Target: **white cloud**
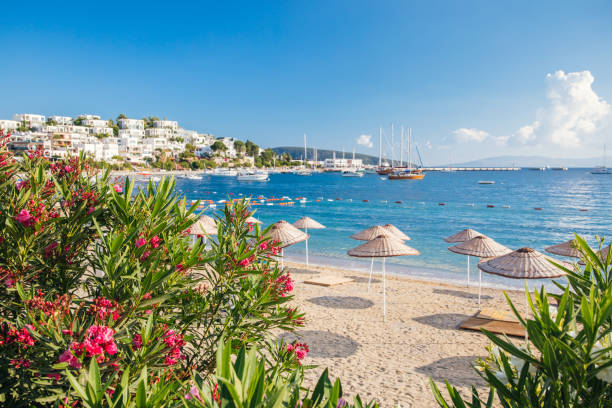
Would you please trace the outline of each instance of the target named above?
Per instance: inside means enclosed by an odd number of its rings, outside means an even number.
[[[432,145],[430,141],[431,140],[427,140],[424,145],[425,148],[429,150],[432,149]]]
[[[527,125],[520,128],[513,136],[517,141],[523,144],[533,141],[537,138],[535,132],[540,126],[540,122],[535,120],[531,125]]]
[[[459,128],[452,132],[460,142],[481,142],[485,140],[490,135],[485,131],[474,128]]]
[[[547,97],[551,104],[543,111],[542,117],[544,136],[553,143],[565,147],[577,147],[582,145],[588,135],[593,133],[600,128],[604,121],[612,111],[611,106],[603,99],[598,96],[592,88],[594,78],[590,71],[575,72],[569,73],[560,70],[547,75],[548,89]]]
[[[372,137],[371,135],[361,134],[357,139],[357,144],[364,146],[368,148],[372,148],[373,146]]]

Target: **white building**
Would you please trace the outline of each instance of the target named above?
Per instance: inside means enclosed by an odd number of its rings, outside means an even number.
[[[153,121],[153,127],[156,128],[162,128],[171,129],[175,131],[179,129],[179,126],[177,121],[159,120],[155,120],[157,121]]]
[[[209,146],[213,144],[215,140],[214,135],[210,134],[200,134],[196,132],[192,131],[185,131],[188,132],[193,132],[188,134],[189,137],[185,137],[185,142],[193,145],[197,147],[203,146]]]
[[[28,127],[36,128],[37,129],[41,129],[43,124],[45,123],[45,116],[37,114],[14,114],[14,120],[20,122],[24,124]]]
[[[83,119],[82,121],[82,125],[86,126],[95,127],[107,127],[108,125],[108,121],[104,120],[102,120],[98,118],[99,119]]]
[[[136,137],[140,139],[145,137],[145,130],[143,129],[131,128],[127,128],[123,129],[123,128],[119,130],[119,137]]]
[[[101,119],[99,115],[95,115],[83,114],[84,115],[80,115],[79,117],[85,120],[99,120]]]
[[[221,141],[227,148],[227,149],[224,154],[227,157],[231,158],[235,158],[237,154],[236,149],[235,151],[234,145],[235,139],[233,138],[225,137],[223,138],[219,138],[215,140],[217,141]]]
[[[14,131],[20,126],[20,122],[19,122],[15,120],[0,120],[0,130],[7,131]]]
[[[329,158],[324,160],[324,167],[327,168],[341,169],[344,168],[359,168],[363,166],[363,163],[362,159],[351,159],[333,158]]]
[[[173,134],[172,129],[168,128],[164,128],[152,127],[154,128],[149,128],[145,129],[145,136],[148,138],[160,137],[164,137],[167,138],[172,137]]]
[[[145,131],[144,130],[144,120],[125,118],[121,118],[123,119],[118,119],[117,122],[118,126],[122,129],[137,129]]]
[[[47,119],[54,121],[57,125],[72,125],[73,121],[72,117],[65,116],[61,116],[53,115],[55,116],[51,116]]]

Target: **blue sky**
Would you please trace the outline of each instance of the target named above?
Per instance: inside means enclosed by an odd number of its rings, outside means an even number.
[[[390,136],[390,124],[412,126],[415,140],[421,144],[424,162],[434,164],[507,154],[544,154],[555,157],[586,157],[599,155],[606,136],[612,145],[612,47],[612,3],[604,1],[567,2],[415,1],[349,1],[229,2],[120,2],[31,3],[21,7],[18,2],[2,5],[3,23],[0,38],[2,52],[0,118],[10,118],[17,112],[70,115],[97,113],[104,117],[156,115],[179,121],[186,128],[254,141],[263,146],[301,145],[304,132],[314,146],[377,154],[379,124]],[[372,135],[373,148],[367,148],[367,137],[356,143],[361,134]]]

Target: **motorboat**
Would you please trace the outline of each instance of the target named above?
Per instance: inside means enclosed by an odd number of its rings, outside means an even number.
[[[342,171],[342,176],[345,177],[364,177],[362,176],[366,173],[362,172],[356,170],[348,169]]]
[[[202,176],[195,175],[189,174],[191,175],[187,175],[186,174],[185,179],[194,180],[202,180]]]
[[[314,172],[310,169],[306,168],[302,168],[295,171],[294,175],[295,174],[301,176],[311,176],[313,173]]]
[[[495,184],[495,181],[489,180],[482,180],[478,181],[478,184]]]
[[[257,171],[255,172],[242,172],[237,175],[237,180],[240,181],[269,181],[269,176],[267,172],[263,171]]]
[[[233,177],[237,176],[238,172],[237,171],[233,169],[221,168],[216,168],[212,174],[212,175],[216,176]]]

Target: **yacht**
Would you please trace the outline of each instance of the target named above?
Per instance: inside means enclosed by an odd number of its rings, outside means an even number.
[[[238,175],[237,171],[233,169],[223,168],[216,168],[212,174],[213,175],[217,176],[234,177]]]
[[[355,169],[346,169],[342,171],[342,176],[345,177],[364,177],[362,176],[366,173],[357,170]]]
[[[603,165],[597,167],[591,171],[592,174],[601,175],[603,175],[612,174],[612,170],[607,168],[606,165],[606,147],[604,144],[603,155]]]
[[[195,175],[189,174],[191,175],[186,175],[185,178],[191,180],[202,180],[202,176],[196,175]]]
[[[420,164],[420,168],[413,168],[411,157],[411,128],[409,128],[408,145],[408,157],[407,168],[400,169],[388,175],[388,180],[420,180],[424,178],[426,174],[422,170],[422,162],[420,159],[420,154],[417,147],[417,152],[419,156]]]
[[[237,181],[269,181],[269,177],[267,172],[263,171],[249,171],[247,172],[243,172],[239,173],[237,177]]]

